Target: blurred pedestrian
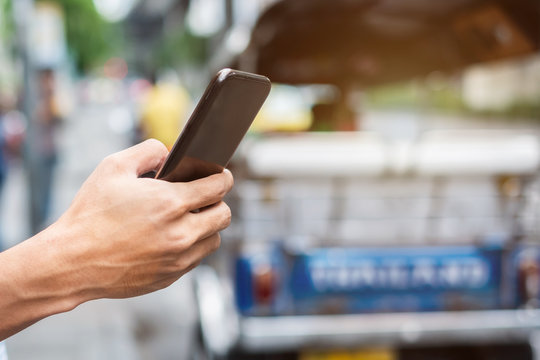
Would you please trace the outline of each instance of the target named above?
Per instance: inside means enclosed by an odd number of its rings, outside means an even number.
[[[357,130],[357,120],[354,112],[348,103],[345,96],[340,95],[340,97],[331,102],[315,104],[312,108],[312,118],[313,120],[309,131],[353,131]]]
[[[148,92],[143,102],[140,126],[143,139],[155,138],[165,144],[169,150],[171,149],[175,141],[187,118],[191,105],[189,94],[181,84],[175,75],[170,73],[158,81],[154,73],[150,77],[153,86]]]
[[[5,109],[2,105],[3,102],[0,99],[0,204],[3,197],[3,190],[5,182],[7,175],[8,168],[7,153],[7,145],[8,143],[4,126]],[[0,251],[3,251],[4,247],[3,232],[3,227],[0,223]],[[0,352],[1,354],[1,347]]]
[[[33,235],[45,227],[50,212],[54,170],[58,159],[57,130],[62,121],[61,113],[58,105],[54,70],[47,68],[39,70],[37,86],[37,101],[34,113],[32,117],[26,144],[27,174],[29,188],[30,212],[30,224]]]
[[[8,175],[10,164],[14,158],[20,156],[20,150],[24,136],[26,125],[24,116],[19,112],[15,110],[16,104],[16,98],[7,94],[0,94],[0,204],[3,197],[4,186]],[[6,247],[3,241],[3,227],[0,222],[0,252]]]

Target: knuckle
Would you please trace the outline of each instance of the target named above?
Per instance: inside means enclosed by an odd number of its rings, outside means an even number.
[[[210,243],[210,252],[214,252],[214,251],[218,250],[221,244],[221,237],[219,233],[217,233],[212,237],[212,241]]]
[[[185,257],[181,257],[177,260],[176,265],[176,270],[179,271],[183,271],[189,268],[193,264]]]
[[[161,206],[167,217],[168,218],[172,218],[177,217],[184,213],[188,212],[188,205],[184,199],[177,194],[173,192],[167,192],[166,194],[162,194]]]
[[[104,158],[101,164],[107,171],[116,171],[120,170],[122,166],[122,162],[120,158],[118,153],[113,154],[109,155],[108,156]]]
[[[222,178],[217,188],[217,192],[220,198],[222,198],[232,189],[233,183],[232,175],[230,175],[230,172],[226,171],[228,172],[223,173]]]
[[[190,248],[197,240],[195,236],[192,233],[183,231],[177,231],[170,234],[170,238],[172,245],[171,251],[177,254],[181,254]]]
[[[156,139],[152,138],[151,139],[145,140],[144,145],[145,143],[145,146],[151,147],[153,151],[157,152],[155,153],[167,154],[168,150],[166,146],[163,143]]]
[[[230,208],[227,204],[223,202],[221,206],[222,206],[222,223],[225,227],[229,226],[232,220],[232,213]]]
[[[176,195],[175,198],[176,203],[175,204],[176,211],[182,214],[187,213],[193,209],[190,208],[190,204],[189,202],[186,198]]]
[[[233,181],[232,175],[229,175],[224,183],[224,195],[226,195],[232,188],[234,184],[234,179]]]
[[[189,211],[190,210],[189,205],[190,207],[189,202],[186,196],[185,195],[183,196],[179,194],[186,194],[186,192],[183,188],[183,187],[187,186],[184,184],[173,184],[179,186],[181,185],[182,189],[180,193],[171,189],[170,194],[169,192],[168,197],[172,202],[170,205],[174,208],[176,212],[184,213]]]
[[[161,203],[164,209],[167,213],[171,212],[175,212],[178,211],[179,207],[181,207],[181,201],[173,194],[168,193],[164,193],[162,197]]]
[[[233,187],[235,182],[234,177],[232,173],[233,172],[227,171],[229,182],[229,187],[231,188]]]

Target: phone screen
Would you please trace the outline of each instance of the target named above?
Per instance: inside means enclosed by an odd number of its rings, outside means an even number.
[[[174,146],[164,165],[158,174],[156,178],[177,182],[187,182],[216,173],[223,171],[265,100],[270,90],[270,82],[266,77],[234,70],[226,69],[218,73],[207,89]]]

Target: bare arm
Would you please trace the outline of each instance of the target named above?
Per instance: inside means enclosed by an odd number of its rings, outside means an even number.
[[[218,248],[220,241],[218,232],[230,224],[230,210],[221,200],[233,185],[232,176],[228,171],[189,183],[170,183],[158,180],[138,178],[141,174],[159,168],[167,153],[165,147],[157,141],[148,141],[108,157],[96,169],[84,184],[70,207],[55,224],[30,239],[0,254],[0,341],[49,315],[71,310],[83,302],[99,298],[124,298],[148,293],[168,286],[199,263],[203,257]],[[190,210],[205,208],[196,214]]]

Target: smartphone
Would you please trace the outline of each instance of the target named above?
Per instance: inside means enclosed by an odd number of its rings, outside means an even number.
[[[268,78],[260,75],[229,69],[223,69],[217,73],[208,86],[169,154],[162,167],[157,174],[155,178],[173,182],[187,182],[221,172],[224,170],[270,92],[271,83]]]

